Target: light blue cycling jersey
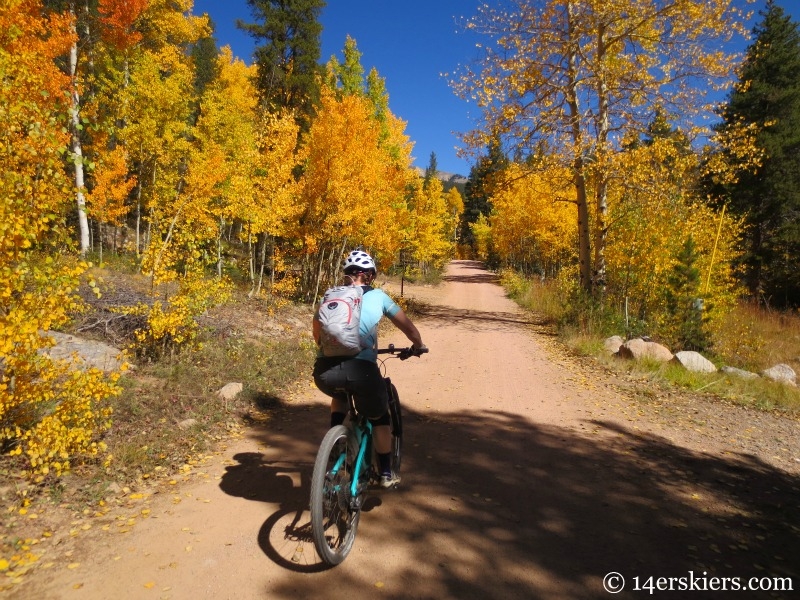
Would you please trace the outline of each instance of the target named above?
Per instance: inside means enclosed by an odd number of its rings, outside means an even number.
[[[376,354],[378,332],[377,331],[378,323],[384,315],[392,317],[400,311],[400,307],[381,289],[373,289],[363,295],[359,332],[362,345],[365,349],[355,356],[357,358],[377,362],[377,352]]]

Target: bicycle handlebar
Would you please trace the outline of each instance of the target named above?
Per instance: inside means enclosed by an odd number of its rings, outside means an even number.
[[[397,355],[401,360],[405,360],[413,356],[419,356],[430,351],[427,347],[419,348],[410,347],[400,348],[395,347],[394,344],[389,344],[388,348],[383,348],[377,349],[377,354],[388,354]]]

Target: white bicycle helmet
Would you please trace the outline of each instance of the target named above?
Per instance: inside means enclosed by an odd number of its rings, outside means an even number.
[[[374,275],[377,271],[375,263],[372,257],[366,252],[358,250],[353,250],[344,261],[343,265],[345,273],[349,271],[371,271]]]

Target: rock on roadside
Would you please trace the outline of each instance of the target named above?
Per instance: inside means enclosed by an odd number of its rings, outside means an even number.
[[[774,381],[791,385],[796,385],[796,373],[789,365],[783,364],[778,364],[761,372],[762,376]]]
[[[649,342],[640,338],[636,338],[626,342],[620,346],[618,354],[621,358],[625,358],[637,360],[648,358],[661,362],[667,362],[672,360],[673,356],[672,352],[664,346],[655,342]]]
[[[754,373],[734,367],[730,366],[721,366],[721,371],[727,374],[739,377],[745,379],[755,379],[759,377],[758,374]]]
[[[604,347],[605,351],[611,354],[617,354],[620,348],[624,342],[623,338],[617,335],[614,335],[604,340]]]
[[[687,370],[691,372],[708,373],[713,373],[718,370],[714,364],[699,353],[694,351],[680,351],[674,354],[673,362],[679,363]]]
[[[232,382],[227,384],[217,391],[218,397],[225,401],[233,400],[243,389],[243,384],[239,382]]]

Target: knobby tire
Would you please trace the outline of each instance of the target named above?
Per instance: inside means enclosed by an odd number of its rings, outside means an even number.
[[[349,431],[343,424],[330,429],[322,440],[315,462],[311,483],[310,506],[312,534],[315,547],[321,559],[330,566],[337,565],[343,561],[352,549],[355,539],[361,511],[350,511],[351,482],[355,475],[352,470],[354,465],[356,448],[348,443]],[[331,470],[344,453],[345,459],[336,474],[330,474]]]

